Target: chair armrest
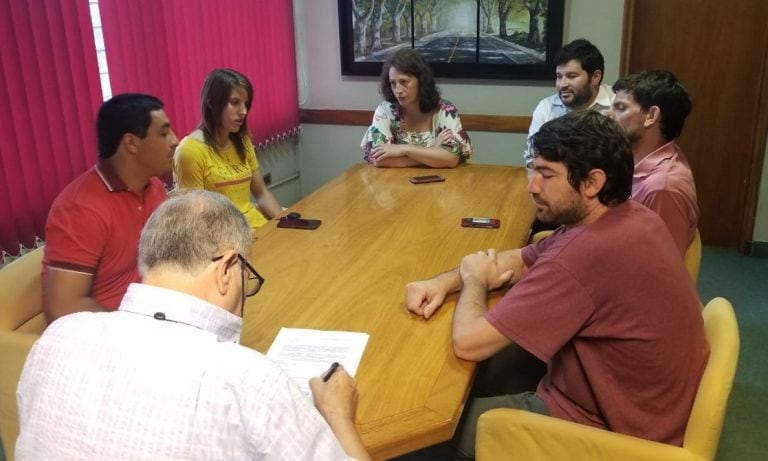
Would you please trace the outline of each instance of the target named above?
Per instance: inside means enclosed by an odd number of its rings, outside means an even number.
[[[680,447],[659,443],[530,412],[512,409],[493,409],[481,415],[478,422],[476,440],[476,456],[478,461],[503,459],[508,460],[542,460],[546,459],[557,460],[609,460],[636,461],[671,460],[704,461],[703,459]]]

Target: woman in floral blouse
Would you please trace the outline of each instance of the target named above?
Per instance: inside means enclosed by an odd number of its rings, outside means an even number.
[[[462,126],[457,109],[451,102],[441,99],[431,69],[418,51],[408,48],[403,48],[394,53],[383,65],[380,91],[385,100],[376,108],[372,124],[367,131],[361,144],[365,160],[376,167],[404,167],[425,166],[437,168],[452,168],[464,162],[470,157],[472,150],[469,138]]]

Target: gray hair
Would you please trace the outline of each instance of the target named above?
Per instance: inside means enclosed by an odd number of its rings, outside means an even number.
[[[149,271],[160,266],[167,266],[193,274],[197,274],[216,257],[228,250],[235,250],[245,256],[249,255],[251,242],[251,229],[244,216],[232,203],[228,198],[219,193],[203,190],[191,190],[180,192],[175,192],[152,213],[140,236],[138,264],[139,272],[142,277]]]

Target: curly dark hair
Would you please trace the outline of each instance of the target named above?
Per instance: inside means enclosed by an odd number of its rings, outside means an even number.
[[[632,179],[634,166],[630,143],[622,130],[616,122],[595,111],[573,112],[545,123],[537,133],[533,135],[531,142],[535,159],[538,156],[550,162],[561,162],[566,166],[568,173],[568,180],[573,189],[578,191],[580,186],[589,176],[590,170],[599,169],[605,173],[606,181],[598,196],[598,200],[605,205],[612,205],[626,201],[631,196]]]
[[[393,104],[397,104],[398,102],[392,90],[389,77],[389,71],[393,67],[403,73],[414,76],[418,79],[419,88],[419,107],[422,113],[427,113],[433,111],[439,106],[440,100],[440,92],[435,82],[433,72],[421,54],[417,50],[409,48],[401,48],[388,58],[382,67],[380,91],[385,100]]]
[[[692,109],[692,104],[687,92],[680,81],[673,73],[665,70],[647,70],[620,78],[613,86],[614,92],[625,91],[631,94],[636,102],[646,111],[653,106],[658,106],[661,112],[661,131],[666,140],[670,141],[678,137],[682,131],[686,119]]]

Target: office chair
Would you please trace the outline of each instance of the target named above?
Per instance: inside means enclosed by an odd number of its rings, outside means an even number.
[[[710,355],[696,395],[685,433],[682,447],[674,446],[617,433],[539,414],[513,409],[493,409],[481,415],[478,422],[476,438],[476,457],[477,461],[510,460],[617,460],[629,461],[670,460],[710,461],[715,458],[738,359],[739,347],[739,330],[732,306],[725,298],[715,298],[709,302],[703,311],[706,335],[710,346]]]
[[[14,457],[14,446],[19,433],[16,399],[16,388],[25,360],[33,344],[46,327],[46,320],[42,310],[41,269],[44,248],[37,248],[10,263],[0,270],[0,346],[0,435],[7,460],[12,461]]]

